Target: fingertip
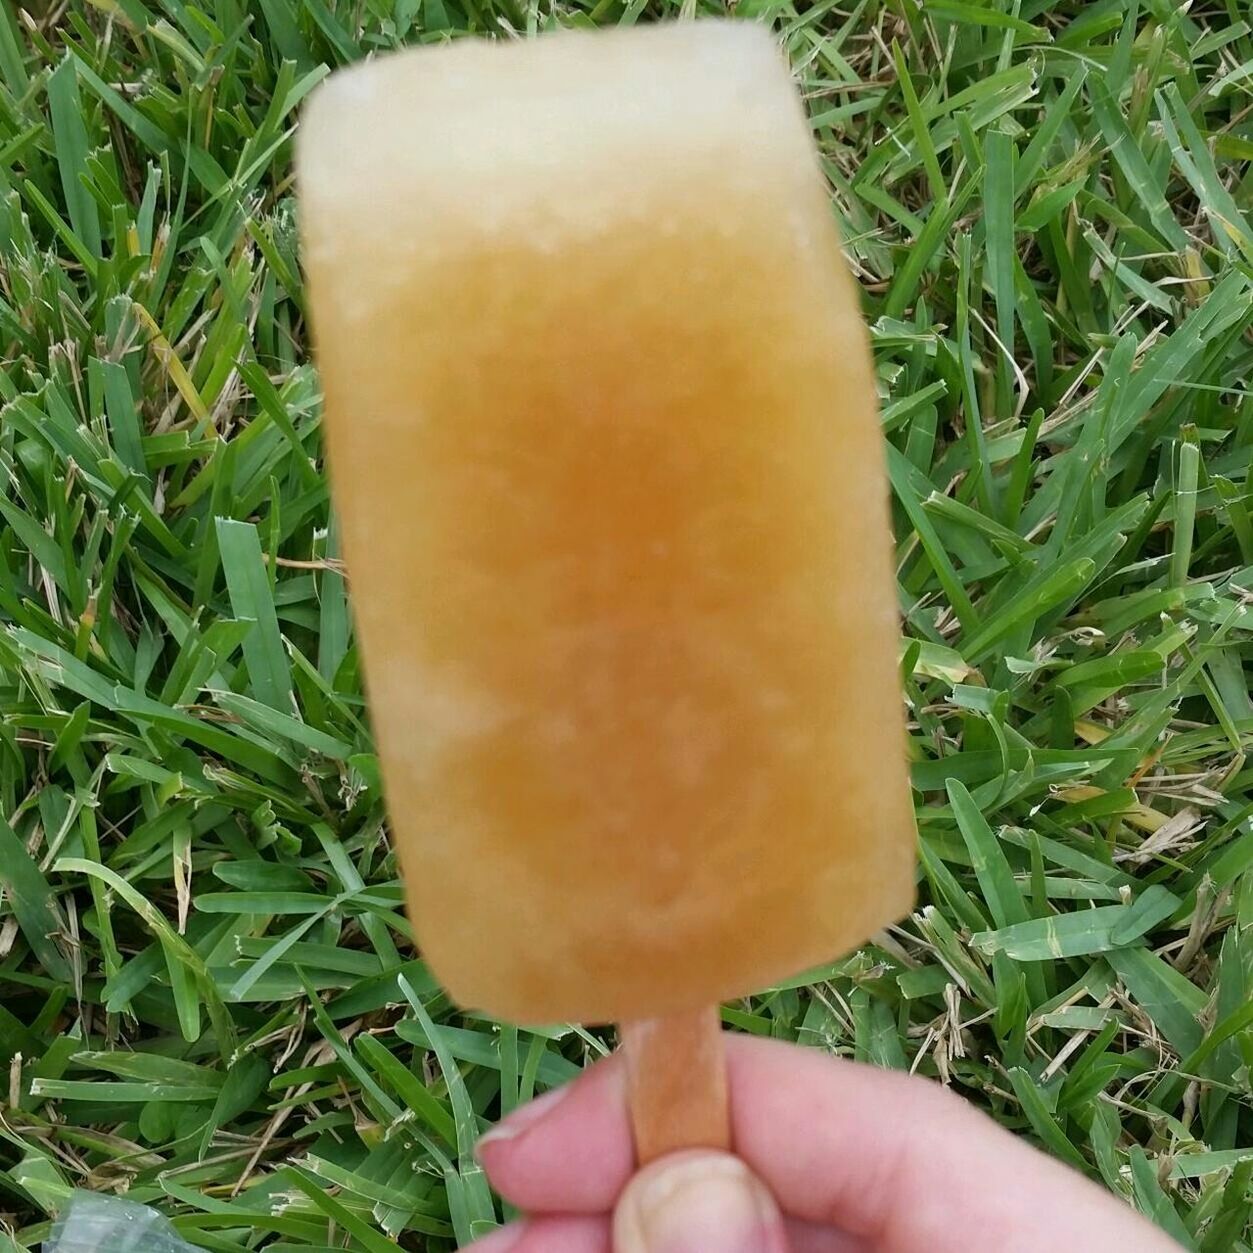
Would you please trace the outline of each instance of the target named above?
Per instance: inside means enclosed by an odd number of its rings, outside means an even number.
[[[488,1160],[497,1160],[508,1154],[505,1147],[516,1144],[529,1130],[545,1120],[573,1091],[577,1083],[577,1079],[527,1102],[480,1136],[475,1148],[475,1158],[487,1169]]]
[[[617,1202],[613,1221],[614,1253],[671,1253],[718,1249],[722,1253],[786,1253],[787,1245],[782,1216],[771,1193],[737,1156],[724,1152],[698,1149],[668,1154],[649,1163],[630,1180]]]
[[[465,1247],[468,1253],[512,1253],[525,1233],[526,1222],[518,1222],[509,1224],[473,1241],[471,1245]]]
[[[611,1253],[608,1219],[582,1216],[542,1216],[510,1224],[467,1246],[466,1253]]]
[[[566,1086],[522,1107],[480,1139],[476,1154],[495,1191],[518,1207],[531,1212],[600,1213],[607,1211],[633,1171],[634,1151],[626,1110],[624,1077],[616,1055],[594,1065]]]

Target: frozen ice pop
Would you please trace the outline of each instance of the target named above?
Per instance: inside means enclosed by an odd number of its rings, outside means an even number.
[[[907,780],[887,499],[868,343],[799,100],[767,32],[750,24],[708,21],[622,32],[556,35],[509,43],[464,41],[392,55],[334,75],[309,104],[298,149],[304,248],[334,487],[392,824],[421,950],[456,1001],[520,1022],[621,1020],[667,1014],[739,996],[848,950],[908,911],[913,896],[913,828]]]

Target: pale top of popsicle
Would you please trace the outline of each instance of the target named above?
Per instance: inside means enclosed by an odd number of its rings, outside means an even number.
[[[406,283],[410,277],[397,260],[413,253],[446,253],[486,234],[544,250],[568,247],[570,235],[596,234],[607,220],[664,239],[682,220],[663,211],[668,197],[701,204],[710,232],[735,231],[736,212],[720,213],[719,198],[770,192],[760,184],[814,160],[795,95],[781,86],[779,56],[765,30],[749,23],[705,21],[619,31],[569,32],[530,41],[470,40],[391,55],[340,71],[317,89],[304,112],[299,157],[302,200],[308,205],[306,252],[341,252],[347,236],[375,230],[380,236],[351,253],[376,281]],[[813,224],[808,215],[775,199],[785,226],[807,231]],[[717,182],[694,175],[712,165],[719,166]]]
[[[655,29],[414,50],[333,77],[310,104],[299,143],[302,223],[335,489],[390,813],[421,950],[457,1000],[518,1021],[634,1018],[743,994],[846,951],[909,909],[913,887],[913,828],[907,783],[885,479],[867,341],[795,90],[765,31],[743,24],[703,22]]]

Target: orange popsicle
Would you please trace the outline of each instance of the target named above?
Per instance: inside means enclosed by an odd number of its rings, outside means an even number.
[[[746,23],[708,22],[413,50],[338,73],[312,99],[300,133],[302,227],[334,485],[394,834],[422,952],[457,1001],[515,1021],[605,1021],[663,1014],[741,995],[849,950],[911,907],[914,828],[907,782],[886,487],[868,346],[800,103],[766,31]]]

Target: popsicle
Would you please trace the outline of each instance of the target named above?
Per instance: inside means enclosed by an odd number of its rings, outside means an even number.
[[[548,35],[529,41],[464,41],[394,54],[333,75],[308,104],[298,143],[302,233],[335,496],[395,843],[421,952],[458,1003],[520,1022],[662,1020],[707,1055],[711,1006],[841,955],[911,908],[914,829],[907,779],[886,484],[868,344],[799,98],[767,31],[745,22],[703,21],[625,31]],[[644,1073],[654,1073],[646,1027],[635,1030]],[[662,1119],[671,1100],[658,1078],[652,1093]]]

